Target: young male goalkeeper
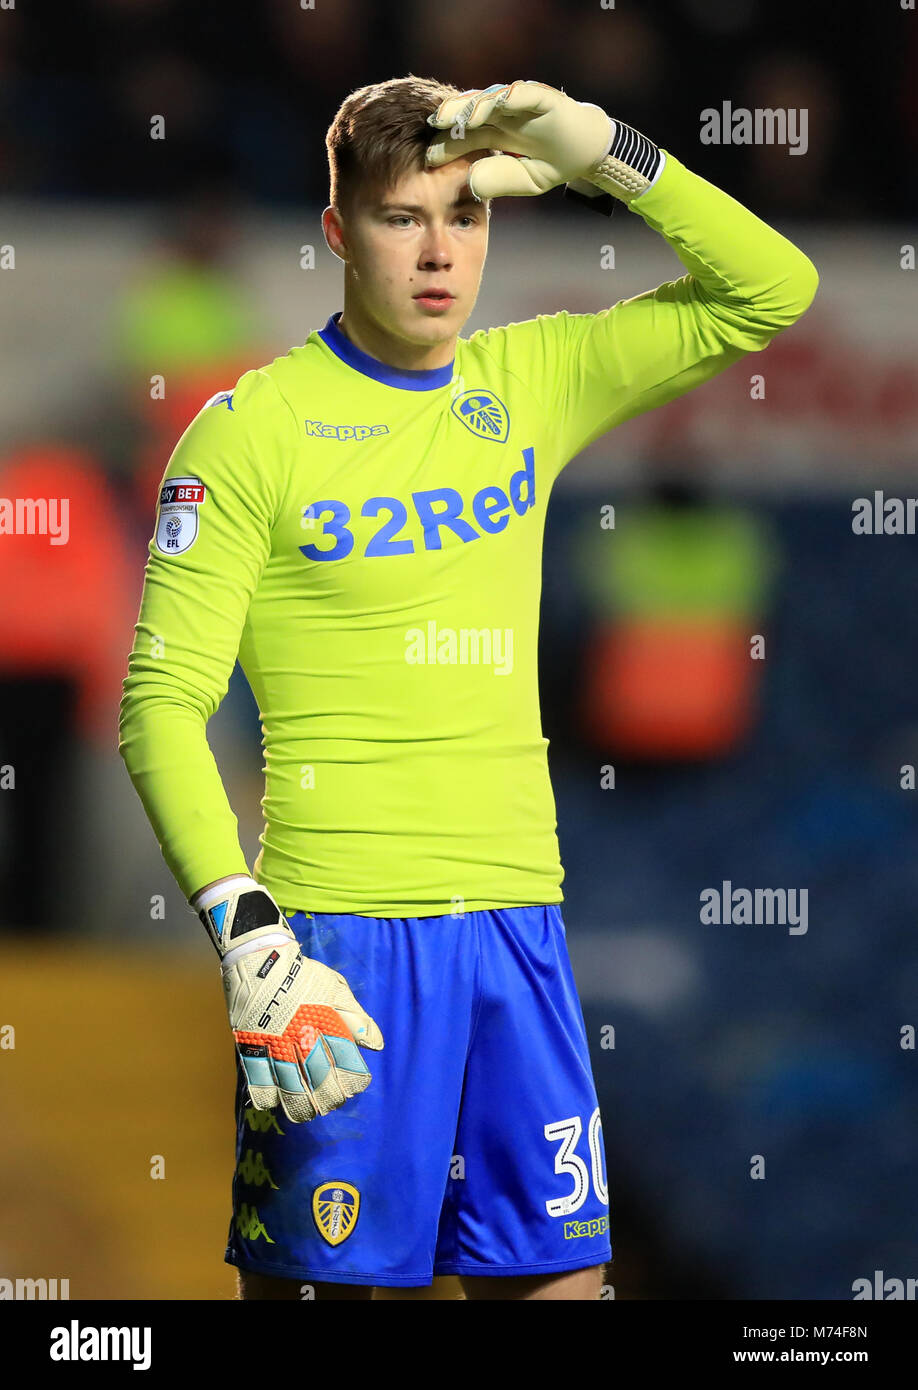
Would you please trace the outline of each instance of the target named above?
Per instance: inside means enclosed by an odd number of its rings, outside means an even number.
[[[182,436],[166,468],[122,707],[120,749],[174,876],[205,924],[219,955],[237,1054],[237,1162],[226,1260],[238,1266],[241,1296],[299,1298],[306,1282],[319,1298],[371,1297],[373,1286],[426,1286],[439,1274],[458,1274],[468,1298],[596,1299],[611,1250],[600,1117],[581,1012],[566,948],[555,812],[537,696],[537,643],[543,527],[550,490],[565,463],[622,421],[681,395],[767,343],[806,311],[818,284],[813,263],[783,236],[623,121],[532,80],[467,92],[411,75],[352,92],[328,131],[332,205],[323,212],[324,236],[344,265],[344,309],[292,350],[207,402]],[[486,255],[491,198],[537,195],[555,186],[607,215],[620,201],[670,244],[686,274],[598,313],[557,313],[459,337],[474,306]],[[224,695],[237,654],[262,714],[266,768],[262,848],[250,874],[204,728]]]

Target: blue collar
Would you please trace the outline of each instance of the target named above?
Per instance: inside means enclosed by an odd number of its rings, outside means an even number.
[[[338,327],[338,322],[344,310],[331,314],[324,328],[318,331],[318,335],[334,353],[337,357],[356,370],[384,384],[403,389],[419,391],[435,389],[449,384],[452,380],[455,358],[445,366],[427,369],[403,369],[394,367],[366,353],[349,340]]]

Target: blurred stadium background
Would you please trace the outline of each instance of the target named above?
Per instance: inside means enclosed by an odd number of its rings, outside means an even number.
[[[603,6],[599,0],[465,0],[461,6],[340,0],[178,5],[171,0],[96,0],[47,13],[25,5],[0,12],[0,256],[0,496],[70,496],[70,544],[0,536],[0,765],[16,772],[0,794],[0,1071],[6,1132],[0,1151],[0,1276],[69,1278],[71,1298],[232,1298],[235,1273],[222,1263],[233,1165],[233,1062],[211,948],[169,875],[117,752],[117,709],[161,472],[180,432],[207,396],[303,340],[342,304],[340,267],[323,243],[318,217],[327,200],[324,133],[343,95],[368,81],[414,72],[473,88],[530,75],[618,114],[791,237],[820,269],[818,299],[799,326],[688,397],[621,427],[568,465],[555,488],[546,542],[541,643],[543,704],[566,874],[564,909],[602,1106],[611,1203],[615,1298],[849,1299],[856,1277],[918,1275],[916,1064],[899,1031],[916,1021],[918,811],[899,769],[918,764],[918,554],[913,536],[854,536],[853,498],[913,491],[918,409],[916,280],[901,258],[914,239],[918,143],[918,15],[894,6],[844,22],[837,5],[694,0]],[[481,299],[464,332],[560,309],[593,312],[683,273],[661,238],[622,208],[607,224],[553,194],[496,204]],[[239,669],[208,732],[252,862],[260,829],[261,761],[257,712]],[[698,894],[721,884],[809,890],[809,929],[701,925]],[[808,110],[808,150],[700,143],[700,111],[723,103]],[[765,635],[766,660],[748,660],[750,634]],[[166,140],[149,139],[152,115],[165,116]],[[766,1180],[749,1179],[752,1155],[765,1156]],[[153,1155],[165,1159],[165,1181],[150,1180]],[[863,74],[884,76],[866,101]],[[451,1280],[424,1296],[456,1297]]]

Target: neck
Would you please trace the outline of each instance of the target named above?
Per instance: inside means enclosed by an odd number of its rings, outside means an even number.
[[[446,366],[455,358],[457,335],[453,335],[449,340],[430,344],[414,344],[398,338],[380,327],[345,292],[345,305],[337,327],[355,346],[382,362],[399,369],[422,370]]]

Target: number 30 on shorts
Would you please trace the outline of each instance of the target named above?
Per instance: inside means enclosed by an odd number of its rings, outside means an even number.
[[[582,1132],[582,1122],[579,1115],[544,1125],[545,1139],[560,1142],[555,1155],[554,1170],[556,1174],[568,1174],[574,1181],[574,1190],[565,1196],[546,1200],[546,1210],[550,1216],[566,1216],[578,1210],[586,1200],[590,1186],[590,1176],[597,1201],[608,1206],[608,1190],[602,1175],[601,1126],[600,1112],[598,1105],[590,1117],[588,1128],[591,1174],[583,1160],[575,1151]]]

